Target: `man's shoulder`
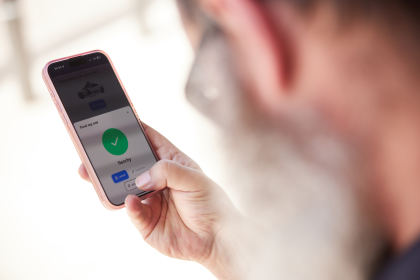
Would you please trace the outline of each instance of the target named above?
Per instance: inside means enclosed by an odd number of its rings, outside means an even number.
[[[420,279],[420,238],[417,242],[400,255],[390,259],[383,267],[375,279],[376,280],[416,280]]]

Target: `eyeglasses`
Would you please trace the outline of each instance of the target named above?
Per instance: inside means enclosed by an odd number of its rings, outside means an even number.
[[[203,12],[194,0],[177,0],[181,14],[188,23],[198,25],[198,29],[203,33],[198,35],[201,37],[195,56],[195,59],[186,86],[185,93],[188,101],[200,112],[209,118],[217,124],[222,125],[226,124],[231,116],[231,109],[232,102],[229,102],[228,98],[239,92],[237,85],[236,77],[232,68],[232,57],[230,48],[223,32],[219,26]]]
[[[202,10],[197,3],[197,0],[176,0],[180,12],[183,19],[192,23],[198,25],[202,24],[203,19],[207,18],[206,17]]]

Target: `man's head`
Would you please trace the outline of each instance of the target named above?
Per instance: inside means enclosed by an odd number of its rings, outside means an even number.
[[[238,170],[235,174],[242,188],[249,185],[263,190],[251,192],[254,196],[277,199],[284,189],[294,197],[301,196],[313,186],[323,186],[321,178],[327,178],[325,184],[355,186],[365,190],[364,198],[376,212],[379,221],[385,229],[385,233],[397,250],[406,247],[420,232],[420,226],[412,222],[418,212],[416,199],[420,194],[417,174],[420,167],[420,149],[418,145],[420,138],[420,103],[418,74],[420,69],[419,45],[420,9],[417,1],[399,0],[304,0],[298,1],[288,0],[178,0],[191,42],[199,57],[204,44],[199,41],[207,29],[205,15],[214,21],[223,34],[230,58],[209,59],[195,70],[209,68],[216,60],[219,68],[213,66],[210,86],[218,89],[222,99],[226,101],[220,113],[230,129],[223,135],[230,140],[229,166]],[[330,188],[320,188],[319,192],[335,199],[343,198],[345,192],[337,194]],[[320,181],[305,180],[305,173],[322,174]],[[257,212],[269,204],[263,201],[252,209]],[[223,48],[220,43],[214,43],[219,53]],[[318,197],[320,204],[330,204]],[[225,118],[225,112],[236,117]],[[295,191],[298,184],[304,192]],[[237,94],[231,91],[237,87]]]
[[[376,99],[388,99],[393,101],[394,96],[383,96],[392,91],[398,91],[401,98],[401,78],[417,80],[419,60],[417,49],[420,42],[417,35],[420,28],[419,17],[419,5],[417,1],[388,0],[384,1],[366,0],[347,1],[343,0],[304,0],[298,1],[288,0],[203,0],[199,1],[179,0],[193,44],[196,47],[204,29],[202,16],[197,7],[214,20],[224,33],[229,42],[243,86],[252,98],[260,105],[263,110],[275,116],[292,103],[315,103],[327,114],[331,114],[341,128],[355,128],[354,122],[363,117],[359,114],[376,108],[371,103],[379,104]],[[387,80],[389,84],[380,88],[379,81]],[[380,96],[365,95],[366,90]],[[371,116],[365,113],[364,119],[372,120]]]

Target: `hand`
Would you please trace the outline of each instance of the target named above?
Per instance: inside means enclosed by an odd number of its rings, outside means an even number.
[[[225,220],[238,220],[239,216],[224,192],[202,172],[199,166],[156,131],[144,124],[145,131],[154,149],[161,160],[148,171],[139,176],[136,180],[137,187],[148,191],[152,190],[157,191],[154,195],[145,200],[133,195],[127,196],[125,204],[129,216],[134,224],[149,244],[167,256],[199,262],[207,267],[217,276],[223,278],[232,278],[234,273],[227,268],[230,264],[228,249],[225,243],[227,238],[223,236]],[[88,174],[82,165],[79,170],[81,177],[88,180]]]

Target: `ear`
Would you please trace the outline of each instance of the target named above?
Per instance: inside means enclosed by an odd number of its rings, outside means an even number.
[[[234,52],[236,56],[236,60],[242,81],[245,82],[245,87],[251,91],[256,101],[261,105],[264,110],[268,110],[272,113],[276,113],[284,102],[285,95],[292,80],[292,61],[285,36],[280,32],[280,28],[271,21],[265,6],[258,1],[252,0],[201,0],[202,7],[221,27],[227,36]]]

